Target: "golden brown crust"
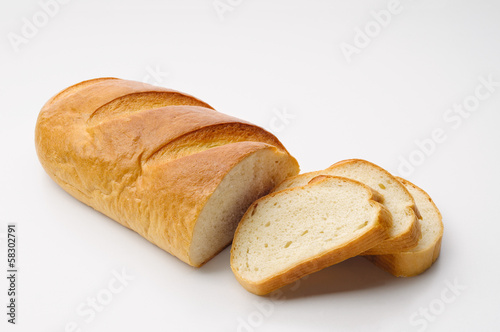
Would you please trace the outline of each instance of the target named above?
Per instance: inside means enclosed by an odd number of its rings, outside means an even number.
[[[291,268],[258,283],[243,278],[231,263],[231,266],[234,274],[239,283],[246,289],[251,292],[258,295],[264,295],[293,282],[307,275],[343,261],[360,254],[370,248],[387,239],[387,231],[391,224],[391,214],[379,203],[375,201],[374,192],[370,188],[363,184],[353,180],[345,178],[333,176],[322,176],[310,181],[310,185],[317,185],[328,178],[339,178],[345,181],[355,182],[363,186],[369,194],[369,203],[373,206],[377,208],[377,216],[376,225],[362,235],[339,247],[331,249],[329,251],[298,263]],[[261,198],[253,203],[246,213],[249,214],[260,201],[279,194],[282,191],[277,191]],[[302,187],[293,187],[283,191],[294,191]],[[231,254],[231,260],[233,260],[234,251],[232,247]],[[235,239],[238,235],[239,226],[235,233]],[[244,221],[245,215],[242,219]]]
[[[107,77],[103,77],[105,78],[97,78],[84,81],[81,82],[73,85],[61,91],[52,97],[45,105],[46,106],[47,106],[55,102],[65,98],[70,94],[74,93],[86,87],[105,80],[113,80],[117,78]]]
[[[273,135],[258,126],[215,111],[207,104],[191,96],[179,92],[142,83],[110,78],[85,81],[75,85],[54,96],[41,110],[35,130],[35,140],[38,156],[46,172],[62,187],[76,198],[137,232],[150,241],[189,264],[189,246],[197,217],[210,196],[227,173],[242,160],[259,150],[269,149],[296,162]],[[162,107],[151,109],[147,108],[158,105]]]
[[[441,237],[435,245],[419,252],[402,252],[397,254],[393,254],[373,256],[364,256],[376,265],[397,277],[410,277],[418,275],[424,272],[430,268],[439,256],[441,244]]]

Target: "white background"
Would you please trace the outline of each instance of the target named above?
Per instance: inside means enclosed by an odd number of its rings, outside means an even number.
[[[4,272],[0,274],[1,331],[64,331],[73,322],[83,331],[468,331],[494,331],[500,324],[499,242],[500,86],[495,82],[488,95],[480,79],[500,82],[500,5],[499,1],[402,0],[385,27],[376,22],[371,11],[387,10],[388,1],[272,1],[211,0],[187,1],[77,0],[44,9],[38,1],[2,1],[0,8],[0,94],[1,98],[0,127],[0,231],[2,271],[6,270],[6,224],[14,221],[18,226],[18,325],[12,326],[6,322],[7,284]],[[247,293],[235,280],[229,266],[229,248],[199,269],[191,268],[125,228],[72,198],[48,178],[37,160],[33,142],[35,122],[40,108],[54,93],[81,80],[109,76],[145,81],[193,94],[223,112],[254,122],[274,132],[300,163],[303,171],[322,169],[344,158],[364,158],[406,177],[429,192],[443,213],[445,229],[440,260],[427,272],[415,278],[395,278],[359,257],[316,273],[292,287],[284,288],[280,302]],[[134,278],[108,300],[108,284],[123,270]],[[94,315],[81,313],[89,298],[96,297],[110,301]],[[475,109],[458,118],[450,109],[465,102]],[[436,129],[446,138],[430,144],[429,140]],[[346,57],[340,49],[358,45],[357,52]],[[402,169],[402,160],[412,160],[414,170]],[[372,37],[364,41],[359,31],[367,28]],[[226,11],[217,10],[213,3],[226,4]],[[416,142],[426,142],[426,155]],[[475,105],[477,88],[482,99]]]

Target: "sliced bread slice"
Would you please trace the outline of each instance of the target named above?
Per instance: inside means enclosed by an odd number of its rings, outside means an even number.
[[[375,256],[367,256],[373,263],[397,277],[407,277],[417,275],[427,270],[437,259],[440,253],[441,243],[443,232],[443,226],[441,213],[430,197],[425,191],[408,181],[398,177],[396,178],[406,187],[413,197],[421,214],[420,220],[422,236],[416,247],[399,253]]]
[[[420,236],[420,226],[417,218],[419,215],[414,200],[406,188],[393,176],[389,172],[374,164],[364,160],[356,159],[351,159],[336,163],[325,170],[302,174],[286,179],[273,190],[274,192],[307,184],[311,179],[319,175],[327,175],[344,177],[358,181],[377,191],[384,197],[383,204],[392,215],[393,224],[389,232],[389,238],[380,244],[364,253],[366,255],[376,255],[394,253],[415,247],[418,243]]]
[[[253,203],[243,217],[235,233],[231,253],[231,267],[238,281],[249,291],[255,294],[262,295],[269,293],[304,276],[362,253],[386,239],[391,219],[390,213],[375,200],[379,197],[366,186],[356,181],[338,177],[322,176],[303,186],[277,192],[263,197]]]

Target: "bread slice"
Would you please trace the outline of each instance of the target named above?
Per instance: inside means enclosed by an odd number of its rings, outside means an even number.
[[[373,191],[359,182],[339,177],[324,176],[315,179],[309,184],[299,187],[276,192],[259,199],[251,205],[243,217],[236,231],[231,252],[231,267],[237,279],[248,291],[260,295],[266,294],[309,274],[364,252],[387,238],[387,231],[391,224],[391,215],[382,205],[375,201],[378,197]]]
[[[417,246],[411,249],[394,254],[374,256],[366,256],[378,266],[392,274],[398,277],[407,277],[417,275],[427,270],[437,259],[440,253],[441,243],[443,232],[443,228],[442,217],[439,210],[426,192],[410,182],[401,178],[397,178],[408,190],[412,195],[421,214],[420,220],[422,236]]]
[[[325,170],[302,174],[289,178],[285,180],[273,190],[273,192],[306,184],[314,177],[320,175],[328,175],[346,177],[360,182],[379,192],[384,197],[383,204],[389,210],[392,215],[393,224],[389,232],[389,238],[380,244],[364,253],[366,255],[375,255],[395,253],[412,248],[416,246],[420,237],[420,226],[417,218],[418,212],[412,197],[406,188],[394,177],[390,173],[378,166],[365,160],[355,159],[351,159],[336,163]]]

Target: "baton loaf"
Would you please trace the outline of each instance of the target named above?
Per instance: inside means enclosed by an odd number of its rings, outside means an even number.
[[[285,178],[298,174],[299,165],[274,135],[256,125],[218,112],[203,101],[183,93],[138,82],[112,78],[98,78],[73,85],[51,98],[42,108],[37,121],[35,133],[36,150],[41,164],[52,179],[74,197],[136,232],[154,244],[192,266],[202,265],[231,243],[238,223],[251,203],[268,192]]]

